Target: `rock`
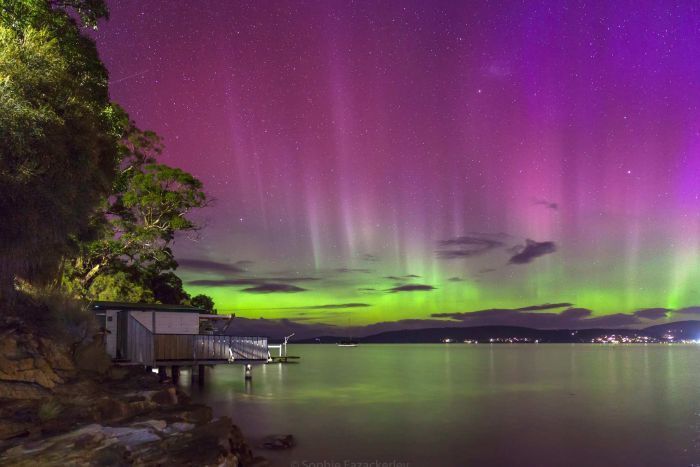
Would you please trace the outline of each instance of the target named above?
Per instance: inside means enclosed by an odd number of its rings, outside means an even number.
[[[128,404],[130,408],[130,412],[134,415],[143,414],[155,409],[158,405],[149,400],[144,400],[140,401],[129,402]]]
[[[17,343],[16,339],[11,333],[7,332],[0,335],[0,354],[5,356],[16,355],[17,353]]]
[[[51,367],[38,351],[36,342],[21,338],[25,336],[6,335],[2,337],[8,341],[3,343],[2,348],[5,352],[0,354],[0,382],[11,383],[20,383],[19,390],[25,387],[20,384],[27,383],[37,384],[45,389],[52,389],[58,384],[64,381]],[[7,397],[15,398],[15,391],[6,390]],[[18,343],[18,339],[24,341]]]
[[[51,390],[65,381],[60,375],[56,373],[56,369],[65,370],[68,376],[72,365],[68,356],[67,347],[52,342],[46,339],[37,338],[26,330],[22,331],[16,328],[12,328],[0,334],[0,380],[3,384],[3,388],[0,394],[0,398],[22,398],[25,391],[27,398],[35,398],[45,395],[45,392],[39,391],[33,386],[28,386],[27,383],[37,385],[44,389]],[[17,385],[14,389],[8,385]]]
[[[69,466],[74,465],[118,466],[137,465],[266,466],[265,459],[255,457],[238,428],[227,418],[213,420],[211,407],[190,403],[190,399],[173,386],[165,386],[152,374],[141,368],[114,368],[98,339],[77,348],[75,366],[67,346],[53,340],[35,336],[20,323],[4,324],[0,316],[0,465],[18,465],[32,467],[43,465]]]
[[[164,420],[146,420],[148,421],[139,422],[132,424],[136,427],[141,427],[141,426],[150,428],[157,431],[164,431],[168,423]]]
[[[131,455],[127,448],[119,444],[113,444],[102,448],[93,454],[91,461],[91,465],[99,467],[125,467],[133,465],[131,459]]]
[[[65,433],[45,437],[38,441],[26,440],[0,454],[0,465],[25,465],[31,467],[39,465],[153,465],[242,466],[268,466],[264,459],[254,456],[238,428],[226,416],[200,425],[180,421],[168,424],[162,418],[142,420],[115,426],[105,426],[93,423]],[[168,406],[158,406],[155,410],[166,410],[169,416],[182,416],[178,410]],[[195,407],[187,407],[183,414],[193,411]]]
[[[293,448],[296,444],[293,435],[289,434],[285,435],[275,434],[267,436],[263,439],[261,444],[263,448],[275,450],[281,450]]]
[[[106,352],[104,344],[102,343],[100,339],[93,339],[92,341],[80,347],[76,350],[75,357],[76,367],[81,370],[97,373],[104,376],[112,366],[111,358],[109,356]]]
[[[172,465],[176,459],[177,465],[232,466],[249,465],[253,463],[254,456],[236,428],[226,416],[209,423],[195,427],[191,430],[182,433],[170,435],[159,443],[144,444],[132,452],[137,464],[154,465]]]
[[[71,373],[75,372],[75,366],[70,356],[70,352],[66,346],[62,346],[56,345],[53,341],[43,338],[39,339],[41,346],[41,352],[53,369]]]
[[[0,446],[3,441],[15,438],[25,438],[38,431],[39,420],[36,408],[38,404],[36,400],[15,400],[0,403]]]
[[[36,384],[14,381],[4,381],[0,380],[0,399],[13,399],[20,400],[24,399],[31,400],[39,400],[45,398],[50,394],[48,390]]]
[[[117,381],[121,381],[131,374],[128,368],[122,367],[112,366],[108,371],[108,377],[113,380]]]
[[[161,437],[156,434],[155,430],[151,427],[145,427],[141,428],[137,427],[119,427],[113,428],[109,427],[105,427],[101,430],[107,436],[116,438],[118,442],[131,450],[135,447],[143,444],[161,440]]]
[[[16,360],[15,362],[16,370],[22,371],[26,371],[32,369],[34,366],[34,359],[32,358],[22,358],[24,359]]]
[[[170,404],[174,405],[178,403],[178,398],[176,388],[172,386],[157,392],[151,396],[151,400],[157,404],[166,405]]]
[[[178,411],[178,415],[183,421],[198,424],[206,423],[212,419],[212,410],[209,406],[196,405],[185,407]]]
[[[163,431],[167,434],[172,434],[178,432],[182,432],[191,430],[196,426],[192,423],[180,422],[174,422],[166,427]]]
[[[107,420],[112,421],[124,419],[132,414],[131,405],[122,401],[108,397],[104,397],[99,400],[97,404],[97,409],[100,416],[100,420]]]
[[[35,428],[35,424],[29,423],[20,423],[12,421],[0,420],[0,441],[3,441],[15,438],[24,437],[30,434],[31,430]]]

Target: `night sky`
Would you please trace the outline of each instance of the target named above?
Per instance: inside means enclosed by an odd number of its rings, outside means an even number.
[[[385,2],[159,1],[111,1],[111,19],[94,35],[110,73],[112,97],[142,126],[163,135],[167,149],[161,161],[188,170],[201,179],[215,202],[196,216],[206,225],[196,242],[178,238],[175,249],[188,292],[213,295],[220,311],[232,311],[243,317],[289,318],[302,323],[368,324],[386,321],[444,319],[452,324],[504,322],[545,326],[654,323],[653,319],[691,317],[700,303],[700,8],[696,2],[622,1]]]

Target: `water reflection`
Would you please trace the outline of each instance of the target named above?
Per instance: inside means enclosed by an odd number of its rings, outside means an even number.
[[[578,345],[455,345],[365,345],[352,350],[322,345],[294,346],[294,353],[302,356],[300,364],[256,366],[251,381],[245,382],[240,365],[218,367],[208,372],[205,386],[200,388],[183,374],[181,384],[197,399],[212,405],[216,415],[229,415],[253,441],[272,433],[293,433],[300,443],[295,450],[263,453],[279,465],[289,465],[290,461],[352,460],[408,461],[415,465],[691,465],[699,457],[700,350],[697,346],[632,345],[628,346]]]

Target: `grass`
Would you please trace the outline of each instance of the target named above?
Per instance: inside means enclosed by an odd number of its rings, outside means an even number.
[[[38,416],[41,422],[47,422],[55,419],[59,417],[63,410],[63,408],[60,403],[53,399],[52,399],[40,405],[38,412]]]

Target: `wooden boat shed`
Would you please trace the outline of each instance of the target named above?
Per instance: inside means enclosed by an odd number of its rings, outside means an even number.
[[[207,314],[204,310],[189,306],[112,302],[96,301],[90,305],[104,329],[106,350],[116,364],[131,365],[143,365],[153,367],[209,365],[223,363],[239,363],[266,362],[269,358],[267,337],[229,335],[233,317]],[[226,334],[200,333],[200,321],[228,319]]]

